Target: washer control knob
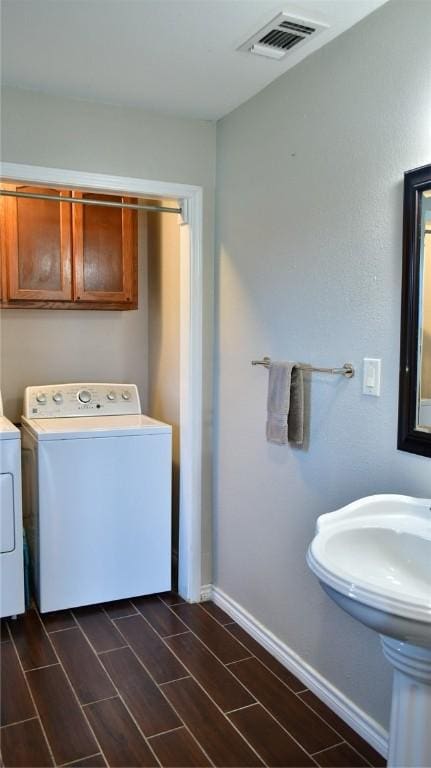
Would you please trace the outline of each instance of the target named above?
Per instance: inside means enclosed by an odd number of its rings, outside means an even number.
[[[47,400],[47,398],[46,394],[42,392],[38,392],[36,396],[36,401],[40,404],[46,404]]]
[[[116,393],[114,391],[110,391],[107,395],[107,399],[110,401],[115,401],[116,397]]]
[[[91,400],[91,394],[89,391],[85,390],[81,390],[78,394],[78,399],[83,403],[89,403]]]
[[[53,401],[57,404],[61,404],[63,401],[63,397],[61,392],[56,392],[53,396]]]
[[[123,391],[122,394],[122,398],[126,401],[130,400],[130,392],[126,391]]]

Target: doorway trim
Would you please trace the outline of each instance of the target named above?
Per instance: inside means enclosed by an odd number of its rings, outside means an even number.
[[[202,466],[202,315],[203,293],[202,264],[202,222],[203,218],[202,187],[171,182],[163,182],[144,179],[4,162],[0,164],[0,175],[3,181],[13,180],[38,184],[119,193],[142,197],[177,199],[182,207],[182,216],[180,241],[180,478],[179,541],[178,564],[178,592],[188,602],[196,602],[201,600],[201,574]]]

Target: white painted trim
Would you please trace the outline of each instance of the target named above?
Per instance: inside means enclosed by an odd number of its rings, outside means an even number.
[[[174,198],[192,198],[196,192],[201,191],[200,187],[191,185],[142,179],[134,177],[126,177],[61,169],[2,162],[0,166],[0,174],[3,180],[10,180],[25,181],[43,184],[49,183],[60,186],[94,189],[105,189],[111,192],[134,193],[132,195]]]
[[[200,601],[201,576],[202,456],[202,246],[202,190],[194,191],[187,205],[187,223],[182,224],[180,230],[180,251],[181,255],[180,286],[180,454],[180,513],[178,590],[180,595],[192,603]],[[184,459],[188,471],[182,472]]]
[[[213,598],[214,590],[213,586],[211,584],[207,584],[201,586],[200,598],[201,602],[207,601]]]
[[[210,585],[204,585],[202,589],[202,599],[211,599],[231,617],[285,667],[303,682],[305,687],[309,689],[363,738],[386,758],[388,750],[388,733],[372,718],[362,710],[286,644],[277,637],[239,604],[220,589]]]
[[[178,199],[184,206],[183,224],[181,228],[181,261],[180,364],[180,448],[181,454],[180,477],[179,592],[182,597],[191,602],[199,601],[201,588],[201,520],[202,510],[201,493],[202,471],[202,311],[203,291],[202,268],[202,221],[203,217],[202,188],[198,186],[128,177],[124,177],[62,169],[11,163],[0,163],[0,176],[5,180],[9,179],[37,184],[46,184],[92,190],[104,190],[144,197]]]

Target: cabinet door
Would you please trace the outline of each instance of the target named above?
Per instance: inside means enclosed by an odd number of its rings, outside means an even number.
[[[72,297],[71,264],[71,204],[52,201],[9,197],[2,197],[2,246],[7,296],[3,297],[12,300],[45,301],[70,301]],[[29,193],[35,193],[66,197],[71,195],[69,191],[23,185],[2,184],[2,188]]]
[[[116,303],[132,304],[136,299],[136,211],[111,207],[75,204],[73,212],[74,291],[75,301],[81,302]],[[124,197],[91,193],[73,192],[73,196],[78,198],[103,200],[117,202],[134,202]]]

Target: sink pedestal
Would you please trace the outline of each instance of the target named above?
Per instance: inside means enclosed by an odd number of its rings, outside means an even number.
[[[431,648],[420,647],[385,636],[381,635],[383,650],[385,656],[394,668],[388,763],[389,768],[429,768],[431,764]]]

